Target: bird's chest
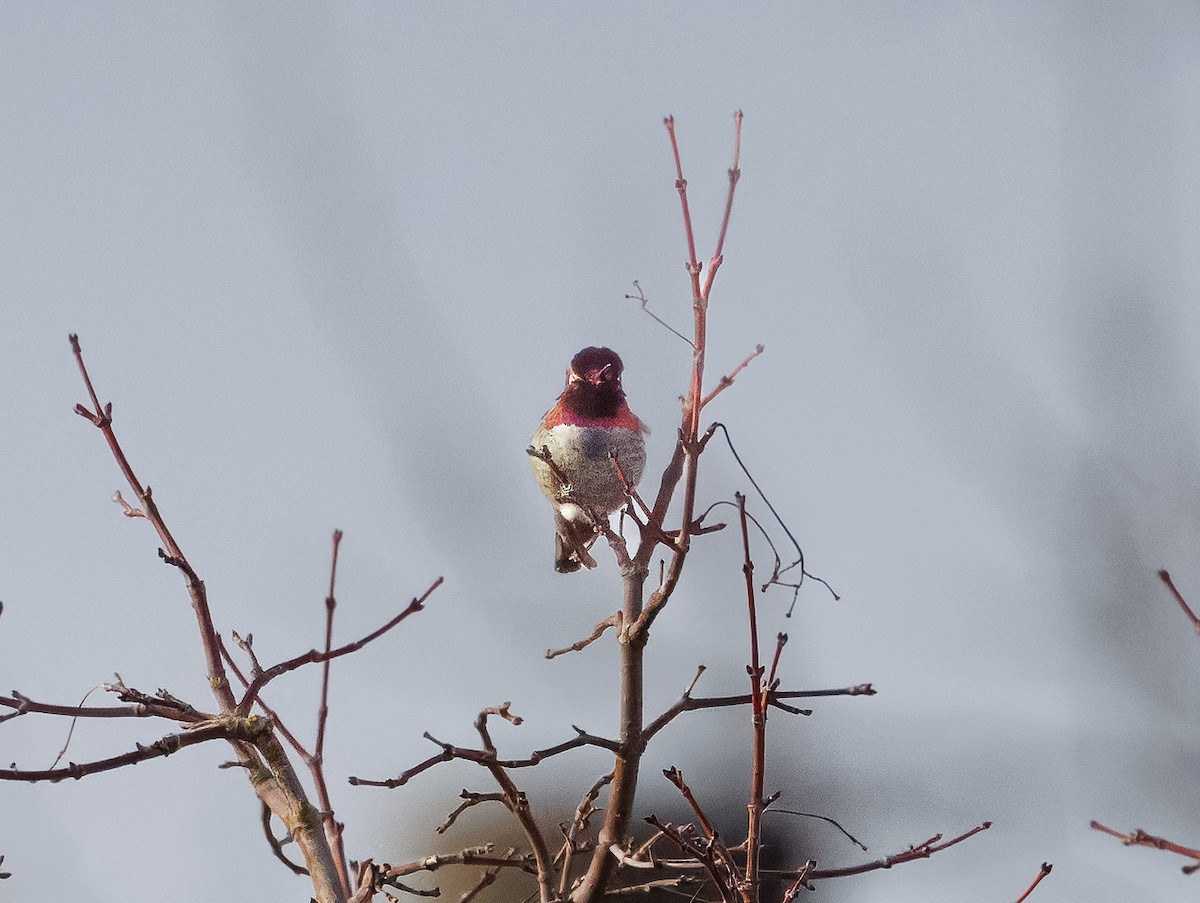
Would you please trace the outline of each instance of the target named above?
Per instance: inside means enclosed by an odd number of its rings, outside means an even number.
[[[566,470],[582,468],[589,469],[602,466],[609,472],[612,468],[610,454],[615,451],[619,456],[629,444],[629,431],[617,428],[603,427],[585,427],[573,425],[559,425],[546,432],[547,444],[557,464]]]

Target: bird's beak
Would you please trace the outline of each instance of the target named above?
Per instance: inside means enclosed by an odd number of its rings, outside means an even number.
[[[604,381],[604,377],[607,371],[611,369],[612,364],[606,364],[605,366],[597,370],[590,371],[587,375],[587,381],[594,385],[599,385]]]

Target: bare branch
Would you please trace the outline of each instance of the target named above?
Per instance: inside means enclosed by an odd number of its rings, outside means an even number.
[[[625,294],[626,299],[639,301],[643,311],[658,323],[674,335],[682,340],[690,346],[694,348],[693,342],[665,321],[649,310],[648,306],[649,302],[645,295],[643,290],[638,281],[634,280],[633,285],[637,293],[636,295]]]
[[[343,826],[336,820],[324,772],[323,761],[325,734],[329,711],[328,700],[332,654],[333,619],[336,607],[335,586],[339,551],[343,534],[340,529],[335,529],[332,535],[332,545],[329,584],[329,589],[325,600],[326,618],[321,688],[316,739],[313,754],[304,758],[313,780],[325,835],[331,851],[338,878],[348,897],[351,892],[350,880],[342,837]]]
[[[227,717],[182,733],[166,735],[148,746],[138,744],[135,750],[121,755],[81,764],[72,762],[66,767],[41,770],[0,769],[0,780],[31,783],[60,781],[68,778],[77,780],[89,775],[110,771],[160,757],[165,757],[185,748],[213,740],[237,740],[254,741],[270,728],[269,721],[260,718],[240,719]]]
[[[1136,828],[1128,834],[1123,834],[1094,820],[1089,823],[1092,829],[1108,834],[1119,839],[1125,844],[1131,846],[1144,846],[1175,853],[1198,861],[1182,868],[1184,874],[1192,874],[1200,869],[1200,850],[1187,847],[1157,836],[1149,834],[1140,828]]]
[[[280,663],[263,671],[253,679],[237,708],[239,714],[247,714],[254,704],[262,687],[275,678],[305,665],[331,660],[357,651],[389,631],[411,615],[423,610],[425,601],[443,583],[443,577],[438,577],[421,596],[413,599],[406,608],[384,625],[358,640],[323,654],[314,649],[302,655]]]
[[[513,867],[529,873],[536,873],[531,854],[516,855],[515,852],[504,856],[493,856],[494,844],[489,844],[468,848],[455,853],[432,855],[403,865],[393,866],[384,864],[381,868],[385,882],[423,871],[433,872],[446,865],[480,865],[488,867]]]
[[[605,631],[612,627],[619,630],[622,623],[622,613],[618,612],[598,623],[592,634],[583,640],[577,641],[569,646],[558,649],[548,649],[544,656],[548,659],[552,659],[567,653],[580,651],[601,637]]]
[[[687,197],[687,181],[684,177],[681,159],[676,134],[674,116],[668,116],[664,120],[669,136],[676,172],[676,186],[680,199],[688,252],[687,269],[692,279],[694,297],[698,297],[700,293],[699,275],[702,270],[697,258],[689,205]]]
[[[318,711],[318,731],[313,756],[314,761],[319,764],[323,761],[323,755],[326,724],[328,716],[328,695],[331,661],[333,621],[336,606],[335,585],[339,548],[343,534],[339,528],[332,533],[332,548],[329,583],[329,591],[325,601],[326,613],[326,625],[320,705]]]
[[[730,374],[722,376],[718,383],[701,401],[701,408],[705,407],[727,388],[733,385],[736,378],[750,363],[753,359],[764,353],[765,347],[760,343]]]
[[[592,814],[596,811],[594,804],[602,788],[611,783],[613,776],[611,772],[595,782],[584,795],[576,809],[570,826],[565,833],[564,845],[561,856],[559,896],[566,899],[568,885],[570,881],[571,868],[575,852],[581,848],[579,837],[586,828]]]
[[[991,827],[991,821],[981,824],[949,840],[943,842],[941,833],[902,852],[856,866],[839,869],[815,869],[810,871],[807,878],[812,881],[861,874],[871,871],[890,868],[898,864],[925,858],[955,845]],[[781,875],[789,878],[794,877],[794,873],[786,872],[772,872],[768,874]]]
[[[742,124],[744,117],[741,110],[737,110],[734,115],[735,129],[733,163],[728,172],[729,185],[723,217],[713,256],[711,260],[703,293],[704,298],[708,298],[715,275],[723,260],[723,248],[731,216],[735,190],[741,175],[740,166],[740,148]]]
[[[1200,618],[1194,612],[1177,589],[1174,584],[1168,572],[1164,569],[1158,571],[1158,576],[1167,587],[1182,610],[1191,622],[1195,631],[1200,635]]]
[[[504,793],[475,793],[464,788],[459,795],[464,801],[449,814],[444,822],[435,829],[438,834],[443,834],[454,824],[460,814],[470,808],[485,802],[505,802]]]
[[[1050,874],[1052,870],[1052,864],[1043,862],[1037,875],[1029,887],[1021,895],[1014,903],[1023,903],[1032,893],[1042,880]]]
[[[808,877],[812,871],[817,866],[815,860],[808,860],[801,868],[792,884],[787,889],[782,899],[781,903],[792,903],[798,895],[801,889],[813,890],[812,886],[808,882]]]
[[[261,823],[267,842],[275,858],[296,875],[308,875],[307,869],[291,861],[284,852],[283,847],[285,843],[292,841],[291,835],[287,836],[283,839],[277,838],[271,828],[272,810],[263,802],[261,808]]]
[[[506,769],[532,767],[547,759],[565,752],[585,746],[596,746],[616,753],[621,747],[615,741],[589,734],[576,726],[572,726],[577,734],[575,738],[550,747],[532,752],[528,757],[521,759],[498,759],[494,751],[459,747],[440,741],[427,732],[423,736],[443,750],[402,773],[398,777],[383,780],[369,779],[352,776],[348,779],[352,785],[382,787],[390,789],[405,785],[409,780],[439,763],[456,759],[473,762],[485,766],[497,765]]]
[[[731,887],[731,874],[723,869],[724,861],[719,861],[715,853],[716,844],[703,845],[694,839],[694,830],[689,825],[682,828],[660,821],[656,816],[652,815],[645,820],[657,829],[669,840],[677,845],[683,852],[691,857],[708,873],[709,879],[719,893],[724,903],[734,903]],[[723,855],[729,856],[727,849]]]
[[[108,402],[102,409],[82,355],[81,346],[77,335],[73,334],[68,339],[92,403],[90,410],[82,405],[76,405],[75,411],[100,429],[125,479],[138,501],[142,514],[153,526],[163,545],[158,554],[165,562],[178,568],[183,574],[196,617],[206,661],[209,682],[221,711],[232,710],[235,702],[223,668],[204,584],[189,563],[166,525],[153,499],[151,489],[138,480],[121,447],[112,428],[112,405]],[[118,499],[128,511],[129,507],[118,495]]]
[[[749,705],[754,701],[750,694],[715,697],[698,697],[684,696],[646,727],[643,733],[643,739],[647,742],[672,720],[682,713],[701,709]],[[865,695],[853,692],[854,688],[848,688],[844,690],[820,691],[797,691],[771,692],[767,694],[766,704],[794,714],[807,716],[812,714],[811,710],[795,708],[784,704],[778,700],[789,698],[805,698],[813,696],[838,695]]]
[[[747,669],[750,679],[752,723],[752,768],[750,798],[747,805],[748,815],[746,846],[747,861],[743,897],[744,903],[757,903],[759,882],[759,853],[761,822],[764,806],[763,794],[765,773],[766,721],[766,689],[763,684],[763,668],[760,663],[753,561],[751,556],[749,534],[744,495],[737,492],[736,496],[743,549],[743,570],[746,586],[751,661]]]
[[[213,716],[193,711],[184,712],[173,703],[164,702],[147,697],[125,706],[74,706],[38,702],[14,690],[12,696],[0,696],[0,706],[14,710],[0,717],[0,723],[18,716],[31,713],[81,718],[134,718],[157,717],[178,721],[205,720]]]

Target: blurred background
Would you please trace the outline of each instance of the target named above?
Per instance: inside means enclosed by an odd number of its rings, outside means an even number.
[[[394,791],[349,787],[346,776],[391,777],[436,751],[421,735],[472,745],[476,712],[509,699],[526,723],[494,727],[502,752],[518,756],[585,730],[615,732],[615,643],[545,662],[543,650],[579,639],[620,604],[619,574],[605,551],[598,571],[566,577],[553,573],[551,512],[531,479],[524,449],[573,352],[591,343],[620,350],[633,409],[650,425],[650,472],[669,458],[690,351],[625,298],[638,279],[656,313],[686,331],[691,315],[683,236],[663,115],[675,114],[703,259],[718,231],[736,108],[746,111],[740,189],[711,307],[709,365],[714,380],[762,341],[767,350],[711,408],[840,601],[809,582],[789,620],[787,592],[765,595],[762,633],[789,632],[781,675],[788,688],[875,683],[879,696],[817,701],[812,718],[771,717],[768,786],[786,807],[833,817],[871,848],[863,854],[825,824],[773,815],[772,855],[787,864],[851,865],[992,819],[993,829],[930,860],[819,886],[822,901],[1015,900],[1046,859],[1056,866],[1037,901],[1192,900],[1197,886],[1176,856],[1122,845],[1087,828],[1090,819],[1200,844],[1200,647],[1154,573],[1162,566],[1200,603],[1200,168],[1200,12],[1194,3],[1008,3],[471,5],[365,4],[7,5],[0,9],[0,461],[0,688],[69,704],[118,672],[129,685],[210,704],[187,596],[145,521],[126,520],[110,499],[121,479],[99,433],[71,411],[86,396],[66,339],[75,331],[127,452],[207,586],[219,629],[252,632],[264,663],[321,643],[331,530],[344,529],[335,635],[344,642],[370,631],[444,574],[426,612],[334,668],[327,771],[351,856],[394,862],[477,843],[505,819],[480,807],[435,836],[461,789],[492,790],[479,769],[447,764]],[[244,775],[215,767],[230,754],[213,744],[122,771],[58,785],[0,785],[1,895],[117,901],[301,900],[311,889],[270,857]],[[731,530],[698,540],[687,578],[652,633],[647,713],[662,711],[705,663],[699,694],[742,692],[748,655],[737,535]],[[748,715],[693,712],[653,743],[638,808],[678,822],[690,816],[657,769],[677,764],[732,836],[740,830],[748,781]],[[519,776],[548,825],[565,819],[609,760],[586,751]],[[28,716],[0,725],[0,760],[47,768],[65,742],[68,722]],[[86,762],[153,741],[172,725],[88,722],[77,725],[66,759]],[[313,737],[319,673],[312,668],[275,682],[268,696],[299,735]],[[707,502],[751,487],[715,441],[700,484]]]

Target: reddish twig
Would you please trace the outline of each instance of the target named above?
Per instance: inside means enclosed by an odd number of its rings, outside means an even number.
[[[324,653],[319,652],[314,649],[304,654],[277,664],[255,676],[236,709],[241,714],[248,713],[257,700],[258,695],[266,684],[277,677],[308,664],[324,662],[355,652],[392,629],[408,617],[423,610],[425,601],[443,583],[443,578],[438,576],[420,597],[413,598],[407,607],[385,624],[358,640]]]
[[[526,794],[518,788],[505,767],[496,760],[496,749],[487,726],[488,717],[493,714],[501,716],[515,725],[521,724],[521,719],[509,712],[509,703],[505,702],[501,707],[482,710],[477,717],[475,727],[481,738],[485,750],[490,756],[490,760],[484,759],[479,761],[491,774],[502,792],[501,799],[516,818],[532,849],[537,867],[537,880],[541,900],[550,900],[552,895],[553,861],[545,836],[538,825],[534,816]],[[495,880],[496,873],[492,870],[487,885]]]
[[[765,774],[766,692],[763,682],[764,669],[760,663],[753,561],[750,552],[749,535],[744,496],[738,492],[735,496],[738,508],[744,558],[743,571],[746,586],[751,662],[747,669],[751,685],[752,739],[752,769],[750,798],[747,805],[748,814],[746,848],[746,875],[742,890],[743,903],[757,903],[759,884],[759,853],[761,822],[764,805],[763,796]]]
[[[1121,840],[1127,846],[1143,846],[1175,853],[1196,860],[1198,860],[1194,863],[1181,868],[1185,874],[1191,874],[1200,869],[1200,850],[1190,848],[1148,833],[1138,827],[1126,835],[1094,820],[1089,823],[1092,829],[1108,834]]]
[[[221,711],[228,711],[234,708],[235,701],[228,683],[217,646],[216,636],[204,584],[187,560],[165,523],[153,499],[150,487],[142,484],[136,476],[117,439],[112,426],[112,403],[101,405],[84,361],[78,335],[70,334],[69,341],[92,404],[91,410],[81,404],[76,405],[75,411],[100,429],[126,481],[137,499],[142,515],[151,523],[164,547],[158,551],[165,562],[176,567],[183,573],[196,617],[208,672],[208,679]],[[117,499],[128,515],[132,509],[118,494]]]
[[[1184,613],[1191,622],[1194,630],[1200,635],[1200,617],[1198,617],[1175,586],[1168,572],[1164,569],[1158,571],[1158,576],[1166,586]]]
[[[694,829],[688,826],[682,829],[671,824],[660,821],[656,816],[651,815],[645,820],[693,859],[697,865],[708,873],[709,880],[721,896],[723,903],[735,903],[730,886],[730,876],[722,872],[720,865],[711,847],[706,847],[698,843],[694,838]],[[622,859],[622,864],[633,864]]]
[[[432,756],[394,778],[386,779],[370,779],[353,776],[348,779],[351,785],[381,787],[391,789],[404,785],[413,778],[441,762],[458,759],[486,766],[494,764],[506,769],[532,767],[549,758],[585,746],[595,746],[617,753],[621,747],[618,742],[589,734],[576,726],[576,737],[551,747],[535,751],[524,759],[499,759],[493,750],[458,747],[439,740],[427,732],[423,733],[424,738],[441,747],[441,752]]]
[[[333,619],[336,607],[335,586],[339,550],[343,534],[341,529],[335,529],[332,535],[332,546],[328,594],[325,600],[326,615],[324,653],[316,739],[312,755],[304,757],[314,783],[324,831],[332,853],[339,879],[348,896],[351,891],[347,861],[342,838],[343,826],[336,820],[323,768],[325,736],[329,711],[328,700],[332,654]]]
[[[27,714],[41,714],[79,718],[135,718],[158,717],[176,721],[197,721],[209,719],[211,715],[196,711],[189,706],[185,708],[177,701],[168,702],[138,693],[138,697],[131,705],[119,706],[92,706],[88,707],[38,702],[14,690],[12,696],[0,696],[0,707],[10,708],[14,711],[0,717],[1,722]],[[113,692],[121,692],[114,684],[105,687]]]
[[[718,838],[718,833],[691,790],[683,778],[683,774],[676,766],[672,766],[663,770],[663,774],[681,794],[689,805],[696,817],[699,825],[705,836],[706,840],[713,841]]]
[[[718,383],[701,401],[701,408],[705,407],[726,389],[733,385],[736,378],[750,363],[753,359],[764,353],[765,347],[760,343],[732,372],[727,375],[722,376]]]
[[[271,727],[268,720],[256,718],[246,719],[224,718],[213,723],[180,733],[167,735],[149,745],[138,744],[135,750],[121,755],[85,763],[70,763],[67,767],[38,770],[25,770],[14,768],[0,768],[0,780],[30,783],[60,781],[66,779],[78,780],[88,775],[101,773],[140,763],[151,759],[168,756],[182,749],[213,740],[239,740],[252,742]]]
[[[697,298],[701,294],[699,279],[701,268],[697,258],[689,205],[687,197],[687,181],[684,177],[680,153],[676,134],[674,116],[668,116],[663,120],[668,132],[676,173],[676,188],[680,198],[683,221],[688,252],[687,269],[692,278],[693,296]]]
[[[723,217],[714,252],[710,263],[703,294],[707,298],[717,271],[723,261],[723,248],[730,220],[735,190],[740,177],[740,148],[742,124],[744,117],[741,110],[737,110],[734,115],[735,129],[733,159],[732,166],[728,171],[729,185]]]
[[[794,881],[787,889],[780,903],[791,903],[795,900],[802,889],[813,889],[808,882],[808,876],[816,866],[815,860],[809,860],[800,869]]]
[[[749,694],[717,697],[694,697],[687,695],[683,697],[645,727],[644,738],[647,742],[671,721],[682,713],[704,709],[749,705],[754,704],[754,698]],[[766,703],[793,714],[807,716],[812,714],[811,710],[792,707],[778,701],[784,698],[805,698],[816,695],[867,695],[845,691],[786,691],[767,693]]]
[[[569,646],[557,649],[548,649],[544,656],[548,659],[552,659],[567,653],[580,651],[601,637],[606,630],[613,627],[619,630],[622,622],[622,613],[618,612],[598,623],[592,634],[583,640],[577,641]]]
[[[788,641],[788,634],[781,632],[777,634],[775,650],[769,672],[765,684],[768,690],[774,690],[778,685],[779,680],[777,676],[778,667],[783,649]]]
[[[1042,880],[1050,874],[1053,866],[1049,863],[1043,862],[1040,868],[1039,872],[1030,885],[1014,903],[1023,903],[1032,893]]]
[[[459,816],[468,809],[485,802],[505,802],[504,793],[476,793],[465,789],[461,791],[460,796],[464,801],[451,811],[444,822],[435,829],[437,834],[443,834],[453,825]]]
[[[328,693],[330,676],[333,622],[336,605],[335,584],[339,549],[343,534],[341,530],[334,530],[332,537],[332,548],[329,583],[329,591],[325,601],[326,619],[324,654],[320,703],[318,711],[318,726],[313,758],[319,764],[323,759],[323,755],[326,725],[328,714]]]
[[[591,816],[596,810],[594,804],[602,789],[612,782],[612,773],[608,773],[595,782],[581,799],[575,811],[570,827],[566,830],[561,858],[559,889],[559,896],[565,900],[570,879],[574,855],[580,848],[580,836],[586,828]]]
[[[947,841],[942,841],[942,835],[938,834],[902,852],[856,866],[838,869],[816,869],[809,871],[808,880],[818,880],[856,875],[876,870],[891,868],[895,865],[919,859],[924,859],[964,841],[977,834],[990,828],[991,822],[987,821]],[[793,877],[791,873],[787,873],[787,877]]]

